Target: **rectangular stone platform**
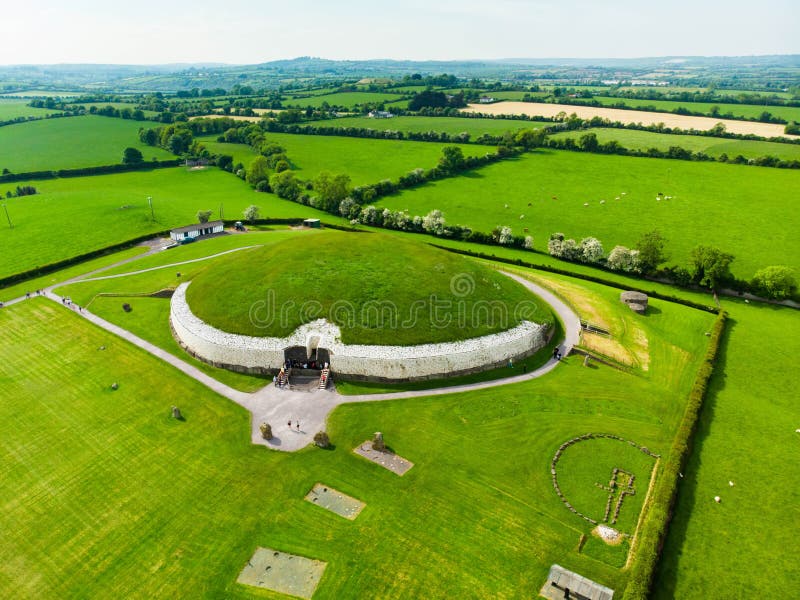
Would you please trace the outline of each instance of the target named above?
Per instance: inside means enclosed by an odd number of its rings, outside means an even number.
[[[281,593],[307,599],[311,599],[327,566],[326,562],[286,553],[269,548],[259,547],[240,573],[237,582],[246,585],[267,589]]]
[[[306,500],[313,503],[342,517],[353,520],[358,516],[365,505],[365,503],[327,486],[317,482],[305,497]]]
[[[403,475],[415,465],[406,459],[390,452],[383,452],[372,449],[372,440],[368,440],[352,450],[357,454],[387,469],[400,476]]]

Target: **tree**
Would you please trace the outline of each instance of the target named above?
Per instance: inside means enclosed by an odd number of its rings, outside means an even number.
[[[636,249],[639,253],[639,265],[642,272],[646,274],[652,273],[657,269],[659,265],[663,264],[668,258],[664,251],[664,247],[667,240],[662,236],[658,230],[653,230],[642,235],[637,244]]]
[[[793,269],[786,266],[768,266],[756,272],[751,282],[754,291],[769,298],[778,299],[783,299],[791,297],[797,290],[797,282],[795,278]]]
[[[424,231],[436,235],[440,235],[444,232],[445,220],[441,211],[437,209],[431,211],[423,218],[421,226]]]
[[[143,156],[141,152],[137,148],[129,147],[124,150],[123,155],[122,164],[138,164],[143,162]]]
[[[456,172],[463,169],[465,161],[461,148],[457,146],[445,146],[442,151],[442,156],[439,161],[439,166],[443,169],[449,172]]]
[[[332,211],[336,207],[348,196],[350,181],[350,177],[345,174],[333,175],[327,171],[321,171],[313,182],[313,188],[317,194],[318,202],[318,207],[326,211]]]
[[[516,145],[522,146],[527,149],[530,149],[542,146],[546,138],[546,132],[542,129],[524,129],[515,134],[513,140]]]
[[[282,198],[294,201],[299,197],[301,191],[298,183],[292,171],[285,171],[272,175],[269,180],[270,186],[275,194]]]
[[[594,132],[590,132],[583,135],[579,138],[579,145],[581,149],[588,152],[592,152],[596,151],[599,145],[596,134]]]
[[[580,261],[587,263],[598,263],[604,256],[604,250],[601,242],[597,239],[593,237],[588,237],[581,240],[580,245]]]
[[[714,247],[700,245],[691,250],[692,277],[695,282],[701,285],[706,286],[710,289],[715,290],[720,282],[731,277],[730,270],[730,264],[735,259],[733,255],[723,252],[719,249]]]
[[[197,212],[197,218],[199,223],[208,223],[209,219],[212,214],[212,210],[201,210]]]
[[[611,269],[626,272],[639,272],[639,251],[630,249],[624,246],[619,245],[614,247],[607,257],[607,266]]]
[[[260,208],[255,205],[250,205],[243,213],[244,218],[251,223],[260,218]]]
[[[256,185],[259,181],[266,180],[269,176],[269,169],[266,157],[262,156],[256,156],[251,162],[246,172],[246,181],[252,185]]]

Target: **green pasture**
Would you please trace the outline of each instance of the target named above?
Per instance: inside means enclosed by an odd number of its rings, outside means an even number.
[[[752,119],[758,118],[764,112],[768,112],[774,116],[789,121],[800,121],[800,107],[716,103],[712,102],[686,102],[663,100],[645,100],[611,97],[595,96],[593,99],[604,105],[608,106],[620,103],[633,108],[642,109],[653,107],[660,111],[673,111],[679,108],[683,108],[692,112],[703,113],[710,116],[713,107],[718,107],[720,118],[729,113],[736,117]]]
[[[315,108],[320,108],[325,102],[330,106],[339,106],[349,108],[353,108],[358,105],[380,103],[384,102],[387,103],[403,99],[402,95],[398,94],[374,92],[338,92],[333,94],[317,95],[306,98],[292,98],[281,101],[284,107]]]
[[[541,151],[486,167],[455,178],[429,184],[382,199],[379,205],[423,216],[432,209],[441,209],[447,221],[488,232],[498,225],[511,226],[516,235],[531,234],[537,249],[546,251],[547,239],[554,231],[579,240],[590,235],[600,239],[608,253],[616,244],[633,246],[643,233],[658,228],[667,239],[671,262],[686,266],[691,249],[698,244],[717,246],[737,257],[731,270],[740,277],[750,277],[760,267],[776,264],[800,266],[800,246],[796,232],[800,226],[800,214],[790,207],[800,191],[800,173],[795,171],[725,164],[599,155],[559,151]],[[656,201],[657,193],[673,196],[671,200]]]
[[[399,116],[388,119],[377,119],[366,117],[347,117],[315,122],[316,127],[344,127],[365,128],[383,131],[389,130],[396,131],[421,133],[430,132],[442,132],[454,135],[466,132],[474,139],[484,134],[495,135],[500,135],[508,131],[517,131],[521,129],[536,129],[541,128],[551,123],[504,119],[494,119],[451,117],[432,117]]]
[[[562,132],[549,136],[554,139],[571,138],[577,142],[583,134],[590,132],[595,133],[600,144],[615,141],[626,148],[644,150],[655,148],[666,152],[671,146],[678,146],[694,152],[702,152],[715,157],[725,154],[732,159],[739,155],[749,158],[755,158],[763,156],[773,156],[783,160],[800,160],[800,144],[789,144],[749,140],[724,139],[702,136],[664,134],[645,131],[611,128],[594,128],[587,130]]]
[[[0,121],[4,121],[11,120],[22,117],[42,117],[55,112],[60,112],[51,109],[37,108],[30,107],[27,100],[15,99],[10,99],[0,98]]]
[[[352,186],[375,183],[383,179],[396,179],[416,168],[428,169],[436,166],[445,146],[453,144],[311,135],[284,134],[266,132],[266,141],[275,142],[285,149],[297,177],[306,180],[314,179],[321,171],[349,174]],[[246,169],[256,155],[248,145],[215,142],[216,136],[200,139],[210,152],[232,155],[235,162],[242,162]],[[482,146],[461,144],[464,156],[476,156],[485,154],[487,149]]]
[[[83,116],[49,119],[12,125],[0,128],[0,167],[19,173],[36,171],[78,168],[122,163],[124,148],[133,147],[141,151],[145,160],[167,160],[176,158],[172,154],[160,148],[148,146],[138,140],[138,130],[144,123],[129,120],[87,115]]]
[[[314,598],[373,595],[384,598],[511,597],[535,595],[554,561],[621,591],[627,574],[618,568],[620,558],[589,543],[578,553],[578,539],[592,527],[562,506],[550,483],[549,462],[560,442],[593,430],[614,433],[663,453],[672,440],[713,316],[672,304],[653,302],[657,310],[642,319],[654,355],[650,377],[639,377],[608,368],[584,368],[578,359],[568,359],[550,375],[528,383],[438,397],[342,406],[330,416],[328,429],[336,449],[281,453],[250,445],[247,413],[136,348],[88,324],[66,308],[39,298],[0,312],[5,343],[0,348],[0,415],[8,467],[0,488],[0,525],[8,534],[0,550],[3,594],[69,597],[74,595],[144,597],[181,594],[191,587],[193,597],[271,597],[234,583],[237,575],[257,545],[326,560],[329,566]],[[368,504],[354,524],[312,508],[302,496],[320,480]],[[390,447],[416,464],[402,479],[349,452],[376,430],[382,430]],[[171,405],[179,405],[186,419],[183,423],[168,417]]]
[[[798,454],[800,417],[794,389],[800,345],[797,334],[800,316],[792,309],[724,299],[722,305],[731,314],[729,333],[725,339],[698,428],[692,458],[687,465],[662,559],[653,597],[659,599],[689,597],[716,598],[755,597],[767,590],[792,590],[800,574],[800,566],[790,549],[795,547],[800,489],[800,463],[796,459]],[[713,501],[719,495],[722,503]]]
[[[275,195],[255,192],[248,184],[232,175],[216,169],[194,170],[179,167],[101,176],[47,180],[0,185],[0,194],[5,195],[5,190],[29,183],[37,188],[37,195],[5,200],[14,228],[0,228],[0,254],[5,257],[0,266],[0,277],[12,274],[98,249],[133,238],[196,222],[197,210],[213,210],[212,219],[218,218],[221,204],[227,219],[241,218],[245,208],[252,204],[260,206],[262,218],[321,217],[328,221],[343,223],[341,219],[302,205],[279,199]],[[155,219],[151,218],[147,197],[152,198]]]

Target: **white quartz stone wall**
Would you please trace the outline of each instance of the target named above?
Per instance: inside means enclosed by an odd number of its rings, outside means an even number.
[[[429,378],[454,373],[475,371],[506,363],[509,359],[529,355],[547,344],[547,326],[525,321],[515,328],[500,333],[454,342],[405,346],[347,345],[341,342],[339,328],[323,319],[302,325],[286,338],[247,336],[227,333],[208,325],[193,314],[186,300],[186,289],[190,283],[183,283],[176,290],[172,298],[170,319],[173,330],[180,341],[195,356],[213,364],[250,369],[279,369],[284,362],[284,349],[293,346],[307,346],[318,337],[316,347],[328,349],[330,356],[330,366],[334,374],[362,378],[403,379]]]

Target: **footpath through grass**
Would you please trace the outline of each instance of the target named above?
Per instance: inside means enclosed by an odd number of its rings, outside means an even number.
[[[58,305],[40,298],[0,312],[0,325],[7,334],[0,350],[0,427],[7,468],[0,486],[0,527],[7,533],[0,549],[0,594],[47,597],[94,596],[152,597],[181,595],[191,587],[193,597],[264,598],[264,594],[234,583],[256,546],[267,546],[329,562],[315,599],[370,595],[383,598],[528,597],[535,595],[554,561],[621,591],[626,578],[613,556],[577,552],[578,539],[590,527],[561,504],[550,483],[549,462],[560,442],[590,431],[609,431],[663,452],[669,445],[697,364],[694,358],[705,342],[702,332],[711,316],[671,304],[649,318],[670,333],[667,338],[654,334],[650,344],[680,355],[682,367],[669,373],[672,387],[607,368],[587,369],[571,358],[547,377],[528,383],[462,394],[340,407],[331,415],[328,430],[336,447],[332,452],[313,448],[286,455],[250,445],[247,413],[136,348],[95,327]],[[383,431],[390,447],[416,464],[402,479],[349,452],[376,430]],[[367,503],[356,523],[334,517],[302,499],[318,480]],[[171,420],[169,406],[179,405],[187,421]],[[654,359],[653,371],[669,366]]]
[[[0,228],[0,253],[5,257],[0,266],[0,277],[23,271],[141,236],[196,222],[197,210],[213,210],[212,219],[218,219],[221,205],[226,218],[242,218],[243,209],[252,204],[259,206],[263,218],[320,217],[329,222],[345,223],[342,219],[299,204],[282,200],[273,194],[257,193],[246,183],[232,175],[214,168],[196,171],[178,168],[30,182],[38,191],[37,195],[8,199],[6,203],[15,228]],[[155,219],[151,219],[147,197],[152,197]],[[0,185],[0,193],[17,185],[26,185],[22,183]]]

